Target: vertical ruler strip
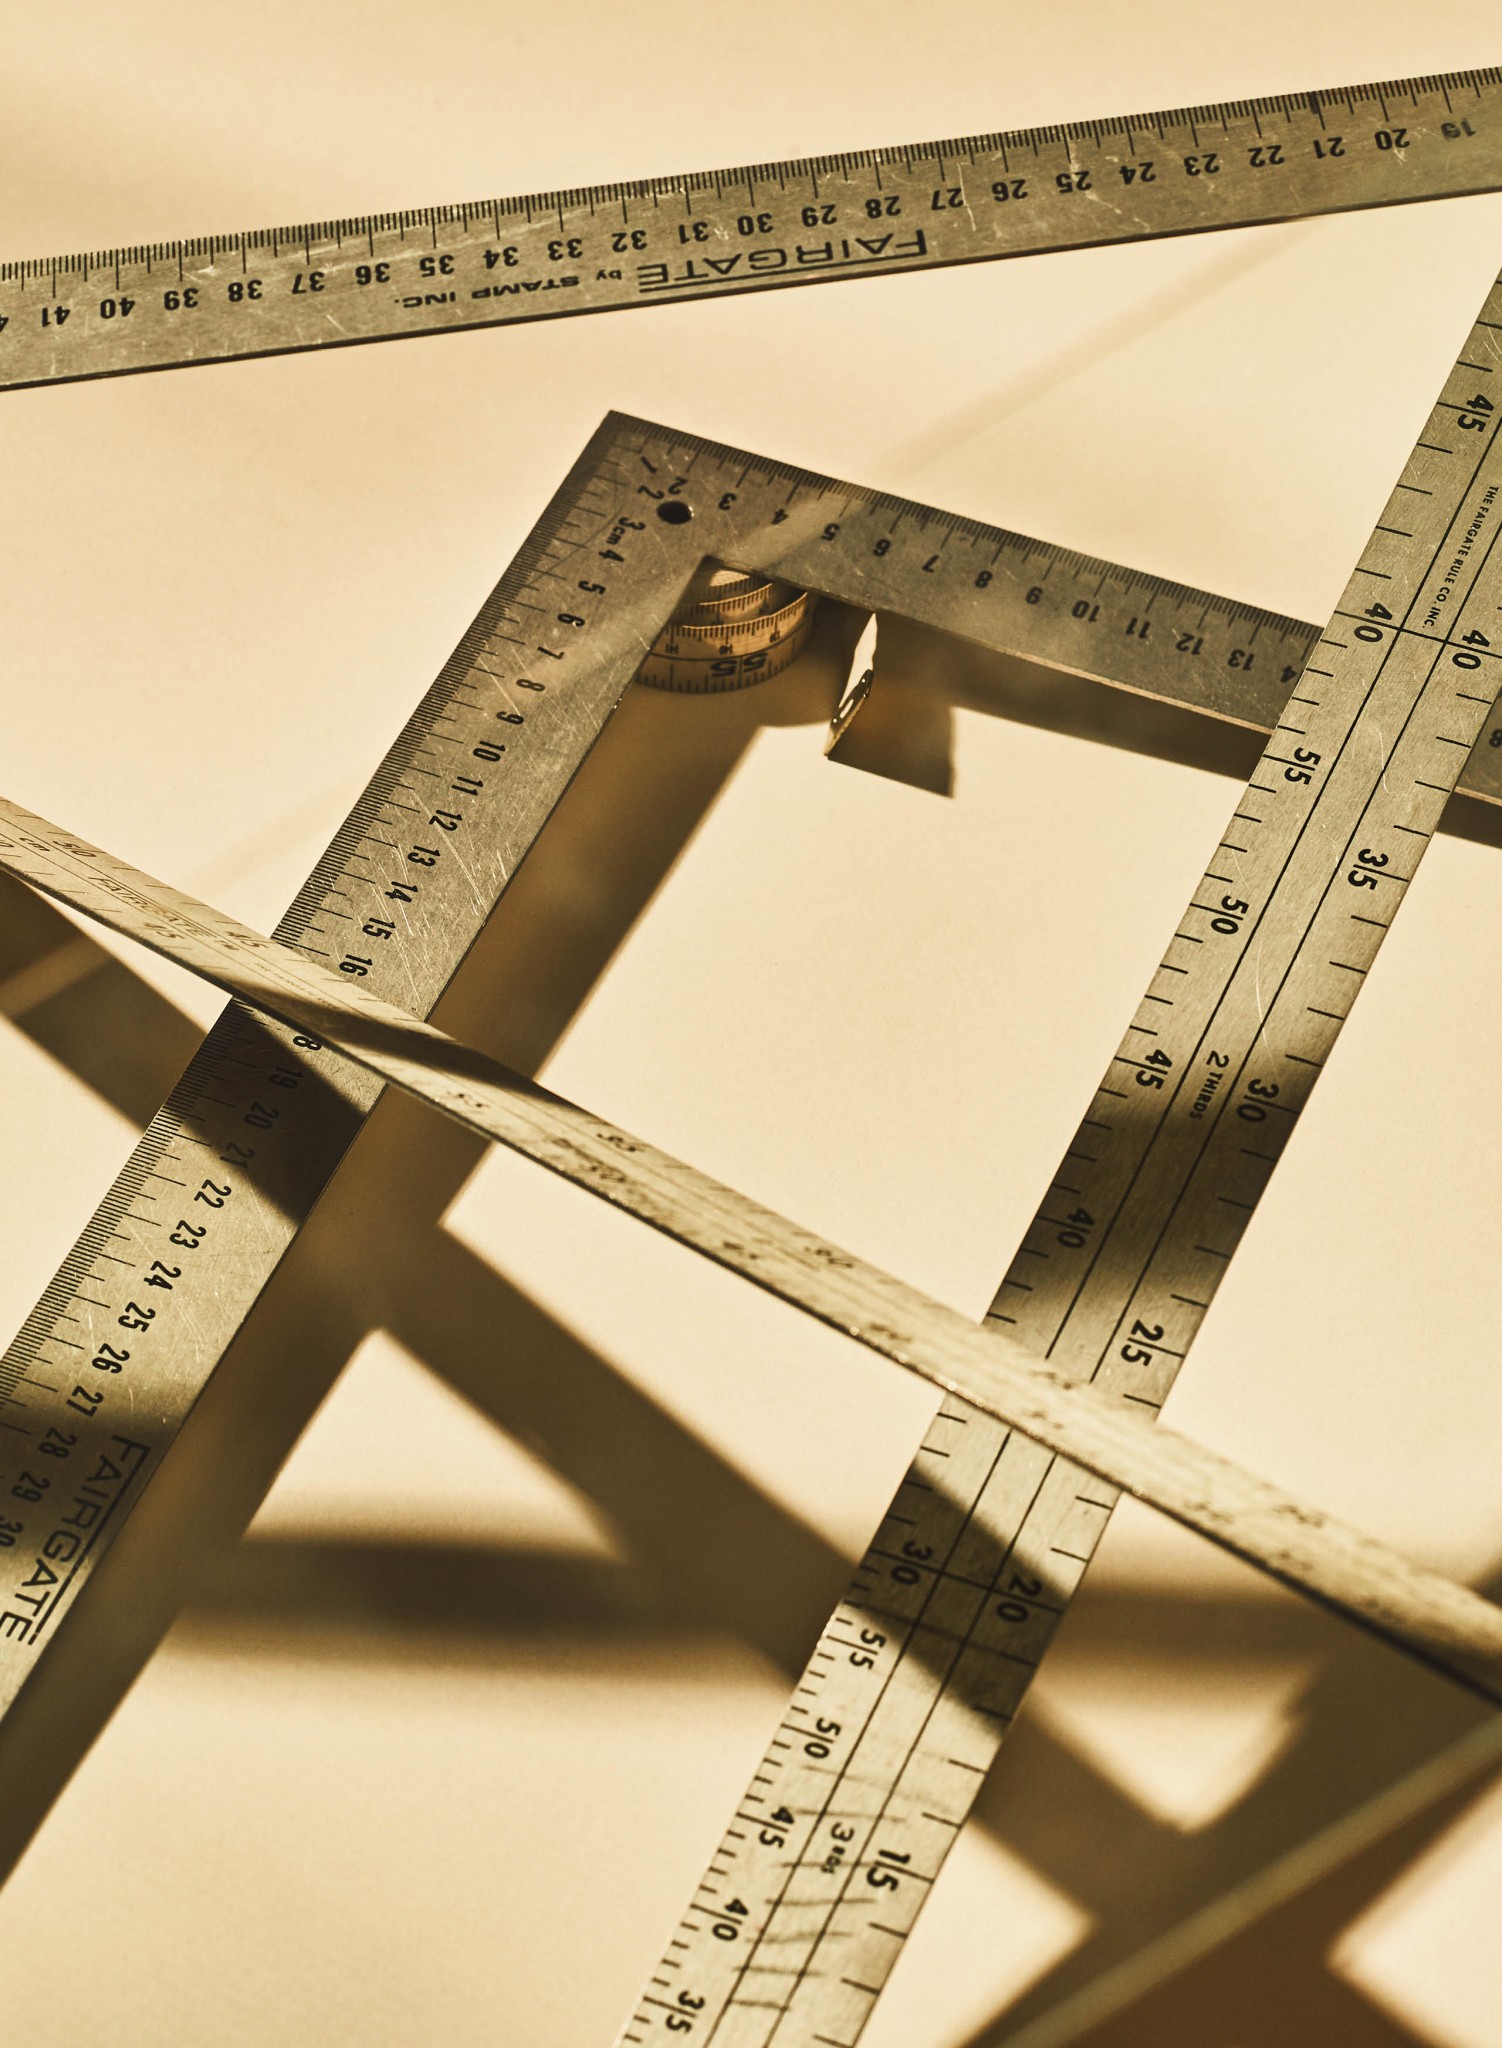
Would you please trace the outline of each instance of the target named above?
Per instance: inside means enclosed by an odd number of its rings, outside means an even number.
[[[1497,696],[1502,625],[1502,477],[1493,376],[1502,355],[1502,289],[1495,285],[1441,396],[992,1305],[989,1318],[1061,1367],[1148,1411],[1161,1406]],[[1103,1531],[1115,1498],[1101,1482],[958,1401],[946,1401],[814,1652],[787,1711],[621,2041],[638,2045],[674,2039],[731,2048],[853,2048]]]

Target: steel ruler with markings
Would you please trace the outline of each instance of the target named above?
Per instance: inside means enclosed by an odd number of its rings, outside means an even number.
[[[239,924],[7,799],[0,798],[0,865],[17,878],[136,940],[290,1028],[310,1061],[332,1052],[428,1103],[480,1136],[506,1146],[968,1402],[971,1407],[1139,1497],[1431,1665],[1494,1705],[1502,1705],[1502,1611],[1452,1581],[1419,1566],[1186,1439],[1132,1416],[1109,1394],[1038,1363],[1010,1336],[987,1333],[917,1290],[695,1169],[347,982],[338,972]],[[90,1411],[86,1384],[73,1388],[71,1413]],[[51,1457],[74,1448],[53,1435]]]
[[[1325,631],[1314,639],[1254,771],[992,1303],[987,1320],[1058,1370],[1154,1414],[1170,1389],[1466,763],[1492,750],[1492,709],[1502,677],[1502,463],[1496,432],[1502,398],[1502,284],[1493,287]],[[849,2048],[859,2037],[1100,1537],[1116,1497],[1097,1477],[962,1402],[946,1401],[826,1629],[620,2042],[640,2045],[679,2036],[728,2048]]]
[[[1490,68],[859,152],[81,254],[0,263],[0,389],[904,271],[1495,190],[1502,186],[1502,73]]]
[[[1130,1420],[1160,1405],[1448,798],[1462,775],[1486,796],[1502,608],[1496,398],[1502,292],[1494,288],[1326,632],[619,415],[592,440],[278,929],[284,945],[419,1016],[429,1010],[705,561],[945,628],[980,643],[1270,729],[1268,748],[996,1299],[991,1336],[925,1355],[927,1325],[905,1296],[857,1293],[831,1315],[864,1341],[967,1391],[1022,1351],[1049,1363],[1048,1400],[1105,1432],[1084,1463],[1158,1499],[1172,1494],[1225,1542],[1254,1499],[1167,1477],[1177,1441]],[[1105,1523],[1114,1491],[1060,1454],[1072,1442],[1018,1391],[1006,1426],[967,1401],[945,1401],[626,2035],[743,2044],[855,2041]],[[5,1358],[0,1437],[0,1701],[46,1680],[46,1649],[92,1565],[134,1504],[374,1100],[379,1083],[298,1029],[234,1008],[209,1037]],[[1316,1587],[1323,1516],[1266,1502],[1255,1554]],[[760,1255],[744,1210],[704,1225],[689,1202],[652,1220],[747,1271]],[[1379,1585],[1364,1612],[1395,1635],[1398,1592],[1384,1614]],[[1478,1603],[1452,1588],[1461,1633]]]

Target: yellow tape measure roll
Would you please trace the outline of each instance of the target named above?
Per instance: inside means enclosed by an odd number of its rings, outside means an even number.
[[[738,690],[772,678],[787,669],[807,645],[816,600],[807,592],[756,573],[745,573],[708,561],[698,573],[640,669],[637,680],[655,688],[682,693],[702,694]]]

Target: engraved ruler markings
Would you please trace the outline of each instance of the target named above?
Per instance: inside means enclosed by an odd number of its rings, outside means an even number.
[[[1502,559],[1495,555],[1502,462],[1495,456],[1497,401],[1486,388],[1502,355],[1502,291],[1495,286],[1332,620],[1297,685],[1204,878],[999,1290],[989,1318],[1061,1367],[1147,1412],[1161,1405],[1489,711],[1501,679]],[[726,2048],[856,2041],[1115,1504],[1110,1488],[959,1402],[945,1403],[812,1657],[780,1727],[621,2040],[641,2044],[676,2035]]]
[[[785,162],[122,249],[0,263],[0,388],[198,363],[938,266],[1499,189],[1502,184],[1502,74],[1493,68]]]

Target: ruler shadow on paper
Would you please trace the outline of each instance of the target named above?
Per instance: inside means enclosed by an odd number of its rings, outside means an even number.
[[[199,1653],[374,1657],[494,1654],[527,1639],[587,1641],[625,1654],[653,1639],[732,1635],[796,1673],[849,1569],[843,1557],[441,1226],[484,1148],[404,1100],[385,1102],[193,1419],[201,1481],[184,1575],[148,1590],[132,1579],[132,1546],[124,1540],[84,1601],[117,1617],[103,1642],[81,1607],[75,1631],[90,1677],[67,1711],[48,1699],[49,1743],[29,1757],[29,1798],[10,1802],[0,1861],[7,1869],[181,1606],[189,1609],[180,1647]],[[1456,1793],[1326,1876],[1295,1913],[1272,1911],[1097,2024],[1088,2017],[1088,1987],[1191,1915],[1439,1751],[1478,1718],[1467,1702],[1359,1637],[1261,1586],[1247,1599],[1195,1600],[1165,1591],[1095,1591],[1065,1626],[1050,1673],[1119,1676],[1126,1644],[1150,1693],[1155,1668],[1295,1659],[1310,1667],[1283,1748],[1210,1825],[1187,1832],[1155,1816],[1058,1732],[1042,1699],[1005,1748],[977,1816],[1027,1863],[1092,1915],[1093,1933],[971,2044],[995,2048],[1031,2023],[1039,2043],[1077,2039],[1126,2047],[1148,2021],[1160,2048],[1187,2047],[1246,1995],[1269,2042],[1339,2038],[1349,2048],[1416,2043],[1328,1969],[1330,1944],[1474,1794]],[[790,675],[753,693],[694,703],[637,694],[600,744],[441,1011],[445,1026],[528,1073],[543,1063],[761,728],[828,717],[857,621],[829,605],[816,650]],[[621,1540],[623,1563],[478,1545],[238,1538],[292,1446],[359,1343],[384,1328],[497,1426],[528,1445],[599,1507]],[[841,754],[853,765],[942,793],[952,787],[952,713],[960,705],[1241,778],[1260,747],[1259,735],[999,657],[895,619],[884,623],[879,687]],[[125,1117],[144,1123],[201,1034],[123,963],[29,893],[5,884],[0,942],[0,1013]],[[1341,1732],[1372,1687],[1374,1658],[1390,1701],[1380,1730],[1356,1747]],[[1494,844],[1491,807],[1461,800],[1449,823]],[[690,1536],[705,1525],[722,1532],[711,1574]],[[1047,2032],[1066,2001],[1082,2001],[1079,2022]]]
[[[880,678],[835,753],[843,764],[942,795],[952,794],[954,782],[954,721],[957,710],[994,717],[1223,776],[1234,785],[1247,781],[1266,742],[1265,731],[1026,661],[894,615],[882,618]],[[1461,791],[1452,796],[1444,816],[1445,833],[1487,846],[1502,847],[1502,804]]]

